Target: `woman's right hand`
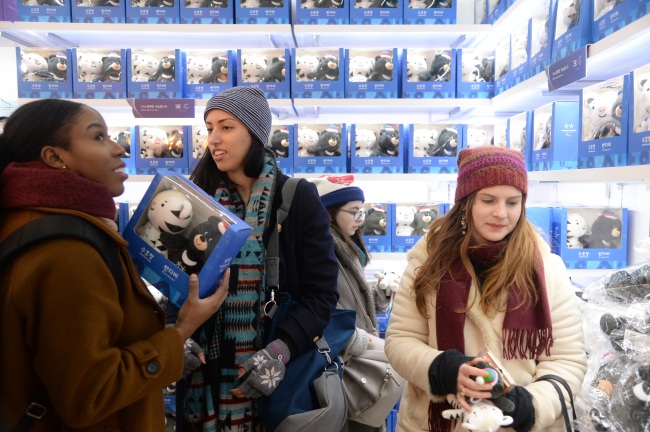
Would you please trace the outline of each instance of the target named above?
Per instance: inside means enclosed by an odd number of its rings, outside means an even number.
[[[187,299],[179,311],[177,320],[174,327],[180,334],[183,341],[188,340],[201,324],[202,324],[214,314],[219,308],[226,298],[228,291],[230,272],[227,268],[215,292],[211,295],[202,299],[199,298],[199,282],[197,274],[192,274],[189,279],[188,289],[189,293]]]

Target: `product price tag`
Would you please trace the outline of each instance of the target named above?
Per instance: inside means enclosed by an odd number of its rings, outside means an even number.
[[[549,91],[553,91],[563,87],[586,77],[587,73],[586,69],[587,63],[587,47],[585,46],[561,59],[555,63],[546,68],[546,73]]]

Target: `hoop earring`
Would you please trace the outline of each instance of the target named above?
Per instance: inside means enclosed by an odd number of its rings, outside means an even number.
[[[460,222],[461,226],[461,233],[463,236],[466,235],[467,232],[466,231],[467,227],[466,216],[464,209],[463,211]]]

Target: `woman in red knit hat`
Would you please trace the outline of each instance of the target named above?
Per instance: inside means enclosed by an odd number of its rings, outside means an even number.
[[[586,356],[578,302],[561,258],[554,254],[526,219],[527,177],[523,155],[517,151],[489,146],[462,150],[458,157],[458,174],[455,204],[448,214],[434,221],[429,231],[408,253],[408,263],[396,296],[386,337],[386,352],[392,365],[408,382],[400,406],[397,431],[448,431],[461,429],[461,421],[444,418],[441,413],[455,405],[466,411],[471,411],[469,398],[489,398],[497,403],[512,420],[501,424],[518,432],[532,430],[563,430],[564,426],[559,398],[551,383],[535,380],[546,373],[563,377],[575,395],[580,389],[586,369]],[[496,394],[485,370],[479,367],[479,361],[494,363],[499,361],[516,383],[503,394]],[[488,349],[493,359],[485,355]]]

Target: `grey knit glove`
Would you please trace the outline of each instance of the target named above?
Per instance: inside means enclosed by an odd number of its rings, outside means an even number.
[[[248,375],[244,381],[239,387],[247,398],[255,399],[262,395],[268,396],[275,390],[284,377],[286,371],[285,364],[289,362],[291,355],[289,347],[281,339],[276,339],[270,343],[263,349],[254,354],[254,355],[243,363],[239,366],[247,371]]]
[[[197,356],[205,351],[192,339],[190,338],[185,341],[184,346],[184,360],[183,373],[182,377],[185,378],[193,371],[198,368],[199,368],[202,362]]]

